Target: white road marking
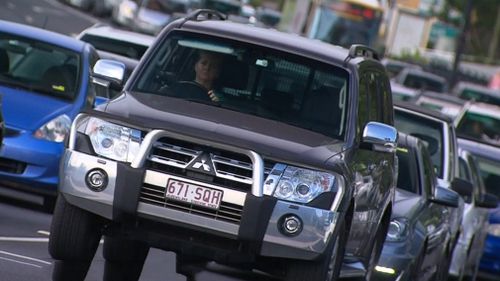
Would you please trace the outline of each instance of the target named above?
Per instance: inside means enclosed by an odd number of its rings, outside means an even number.
[[[48,242],[49,240],[49,238],[42,238],[32,237],[34,238],[26,237],[0,237],[0,241],[9,242]]]
[[[2,254],[14,257],[28,260],[44,264],[49,265],[52,263],[46,261],[30,257],[16,254],[8,252],[2,251],[0,251],[0,254]]]
[[[37,233],[42,235],[49,236],[50,236],[50,232],[42,230],[38,230]]]
[[[43,267],[38,265],[25,262],[23,262],[7,258],[1,257],[0,256],[0,260],[4,260],[13,262],[21,264],[28,265],[39,268],[41,268]]]

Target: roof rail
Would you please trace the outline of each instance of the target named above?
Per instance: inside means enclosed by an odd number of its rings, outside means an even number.
[[[373,49],[365,45],[359,44],[353,44],[349,49],[349,53],[347,58],[345,59],[348,60],[357,57],[364,57],[371,58],[377,60],[379,60],[379,56],[377,52]]]
[[[181,23],[181,27],[185,22],[190,21],[195,21],[210,20],[215,19],[222,20],[226,20],[227,16],[224,14],[218,11],[209,9],[198,9],[194,11],[185,16],[183,22]]]

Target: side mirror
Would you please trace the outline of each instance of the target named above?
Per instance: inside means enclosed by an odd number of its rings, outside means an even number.
[[[373,150],[378,151],[392,153],[396,152],[398,131],[392,126],[377,122],[370,122],[366,124],[363,133],[362,140],[363,144],[370,144]]]
[[[435,190],[434,196],[431,198],[431,202],[432,201],[439,204],[452,207],[458,207],[459,205],[460,196],[455,192],[446,188],[441,187],[437,187]]]
[[[468,181],[459,178],[455,178],[451,183],[451,189],[456,192],[461,196],[463,197],[465,202],[467,203],[471,203],[472,201],[473,190],[474,188],[473,184]]]
[[[102,59],[97,61],[93,69],[92,80],[96,87],[104,87],[106,91],[106,97],[109,98],[110,96],[109,91],[110,89],[118,91],[122,90],[126,67],[124,63],[112,60]],[[96,96],[102,96],[96,88]]]
[[[497,208],[498,204],[498,200],[497,196],[494,195],[489,193],[487,193],[483,195],[477,200],[476,200],[475,204],[479,207],[492,209]]]

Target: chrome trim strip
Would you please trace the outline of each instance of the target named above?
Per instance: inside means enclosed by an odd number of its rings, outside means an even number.
[[[253,179],[252,186],[252,193],[254,196],[261,197],[263,196],[263,190],[264,166],[262,158],[256,152],[210,141],[191,137],[175,133],[162,130],[153,130],[145,136],[139,150],[138,155],[131,163],[131,167],[136,168],[143,167],[148,157],[149,153],[156,141],[163,137],[170,137],[186,141],[205,145],[246,155],[251,159],[253,167],[252,174]]]
[[[72,123],[70,130],[70,133],[68,145],[68,149],[72,151],[75,149],[76,142],[77,126],[80,122],[82,120],[88,117],[88,115],[84,113],[81,113],[77,115]]]

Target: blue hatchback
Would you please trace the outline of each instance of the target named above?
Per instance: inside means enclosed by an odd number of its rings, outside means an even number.
[[[70,37],[28,26],[4,21],[0,21],[0,97],[3,102],[3,113],[5,121],[5,135],[0,154],[0,186],[41,194],[45,199],[43,204],[47,207],[53,205],[57,192],[59,159],[63,151],[64,141],[69,132],[72,120],[78,112],[94,104],[94,91],[90,89],[90,69],[98,58],[96,51],[91,45]]]

